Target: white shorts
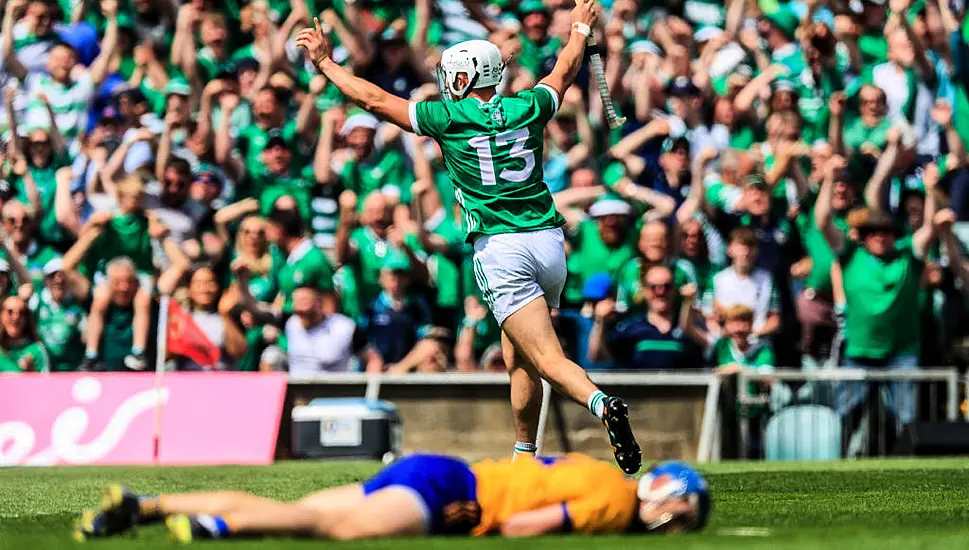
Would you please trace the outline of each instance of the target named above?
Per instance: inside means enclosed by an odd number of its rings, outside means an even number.
[[[532,232],[514,233],[482,236],[474,242],[473,266],[476,283],[500,326],[511,315],[543,294],[550,308],[558,308],[567,275],[564,233],[561,228],[551,228]]]

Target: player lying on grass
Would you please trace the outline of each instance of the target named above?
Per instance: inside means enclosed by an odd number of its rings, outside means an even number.
[[[683,463],[669,462],[653,467],[638,482],[626,477],[612,465],[572,453],[560,458],[521,457],[517,460],[486,461],[470,465],[453,457],[417,454],[394,462],[366,482],[320,491],[295,502],[280,502],[246,493],[226,491],[177,495],[139,496],[116,485],[105,488],[100,509],[87,511],[76,524],[76,540],[121,534],[137,526],[165,520],[173,539],[181,541],[274,535],[315,537],[340,540],[428,534],[476,536],[494,534],[517,537],[556,533],[682,532],[702,529],[711,510],[707,483],[699,473]]]
[[[505,98],[497,92],[504,66],[498,46],[483,40],[466,41],[444,50],[439,71],[442,95],[452,101],[407,102],[348,72],[331,59],[329,44],[319,25],[299,32],[296,42],[319,69],[347,98],[380,118],[419,135],[431,136],[439,143],[468,235],[466,240],[474,245],[473,263],[476,282],[502,330],[502,354],[511,376],[511,398],[517,432],[516,452],[534,454],[542,397],[542,377],[563,394],[586,406],[605,423],[617,462],[626,473],[636,473],[641,466],[641,452],[629,425],[627,406],[622,400],[602,393],[578,365],[566,358],[553,328],[549,308],[557,308],[566,278],[564,219],[554,206],[552,196],[543,179],[544,128],[559,107],[562,96],[575,80],[596,15],[592,0],[575,0],[570,37],[553,69],[535,88]]]

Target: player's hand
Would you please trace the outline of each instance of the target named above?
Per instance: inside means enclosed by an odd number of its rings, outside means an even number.
[[[616,311],[616,301],[610,298],[606,298],[595,304],[594,311],[595,319],[601,322],[613,315]]]
[[[316,66],[330,55],[330,45],[322,30],[320,22],[318,18],[314,18],[314,28],[308,28],[304,29],[297,34],[296,45],[305,51],[308,56]]]
[[[597,18],[597,13],[594,6],[595,2],[592,0],[575,0],[576,5],[571,12],[571,24],[579,23],[587,25],[591,27],[595,25]]]

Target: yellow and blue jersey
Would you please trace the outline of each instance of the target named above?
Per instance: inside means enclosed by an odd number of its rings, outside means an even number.
[[[471,467],[477,481],[477,498],[482,518],[471,534],[483,535],[495,532],[510,518],[516,514],[561,504],[565,515],[566,527],[577,533],[623,532],[629,527],[638,510],[637,482],[629,479],[613,464],[602,462],[580,454],[569,454],[558,458],[536,458],[521,457],[514,461],[510,459],[480,462]]]
[[[580,533],[625,532],[636,517],[638,508],[637,483],[627,478],[614,465],[577,454],[570,454],[559,458],[521,458],[486,461],[471,465],[452,457],[429,455],[412,455],[394,463],[363,484],[366,495],[387,487],[405,487],[413,491],[423,504],[429,530],[435,534],[469,534],[477,536],[495,533],[514,515],[557,505],[562,507],[566,529]]]

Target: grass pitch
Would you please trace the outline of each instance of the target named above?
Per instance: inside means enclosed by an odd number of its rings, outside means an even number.
[[[802,464],[727,463],[703,467],[713,490],[714,508],[710,524],[703,534],[674,536],[548,537],[528,540],[478,539],[440,539],[364,541],[347,543],[282,539],[201,543],[196,545],[211,548],[281,550],[320,548],[375,548],[401,550],[448,549],[549,549],[564,550],[592,548],[707,549],[741,548],[770,549],[822,549],[876,550],[969,547],[969,460],[963,459],[903,460]],[[62,548],[119,549],[175,548],[162,527],[146,528],[129,537],[75,544],[69,537],[72,521],[98,498],[100,486],[119,481],[137,491],[148,493],[193,491],[231,488],[282,499],[292,499],[314,490],[362,480],[380,468],[376,463],[340,462],[292,462],[263,467],[152,468],[106,467],[0,469],[0,549],[43,550]]]

